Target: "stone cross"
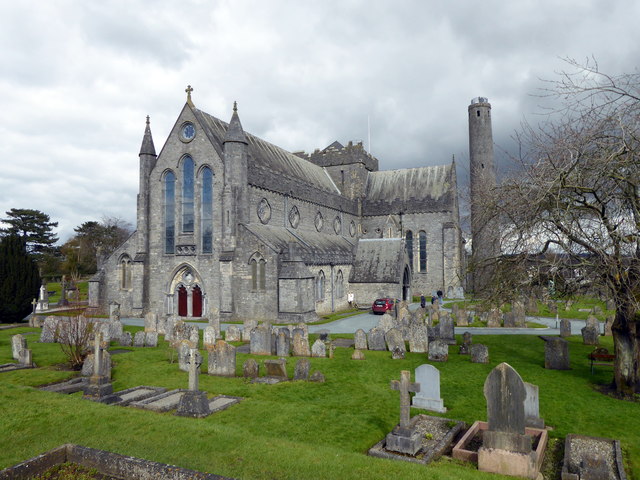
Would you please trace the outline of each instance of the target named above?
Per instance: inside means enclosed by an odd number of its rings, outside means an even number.
[[[36,310],[36,306],[38,303],[38,301],[34,298],[31,303],[33,308],[33,312],[34,314]]]
[[[401,380],[392,380],[390,386],[391,389],[400,391],[400,428],[406,428],[409,426],[410,418],[410,391],[415,393],[420,391],[420,383],[410,383],[410,372],[407,370],[401,370]]]
[[[194,391],[199,391],[199,381],[198,370],[199,366],[197,362],[197,353],[198,353],[196,349],[190,349],[189,376],[189,390]]]
[[[101,369],[101,353],[100,348],[102,340],[102,332],[96,332],[94,342],[94,375],[99,377]]]

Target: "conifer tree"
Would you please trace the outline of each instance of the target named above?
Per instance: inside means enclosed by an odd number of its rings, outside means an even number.
[[[11,323],[20,321],[32,311],[32,300],[38,297],[40,282],[38,267],[32,257],[28,254],[24,243],[18,235],[8,235],[0,240],[0,323]]]

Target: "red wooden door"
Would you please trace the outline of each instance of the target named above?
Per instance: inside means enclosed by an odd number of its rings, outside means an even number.
[[[188,313],[187,300],[187,291],[185,287],[181,286],[178,291],[178,316],[186,317]]]
[[[193,317],[202,317],[202,293],[200,287],[196,286],[192,292],[192,313]]]

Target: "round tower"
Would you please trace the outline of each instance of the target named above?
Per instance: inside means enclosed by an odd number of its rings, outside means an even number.
[[[497,241],[497,233],[489,221],[483,207],[485,203],[486,193],[496,186],[496,173],[494,163],[494,157],[491,118],[491,106],[487,98],[477,97],[472,100],[468,108],[469,122],[470,192],[472,248],[473,287],[474,293],[480,293],[487,287],[490,280],[490,272],[486,266],[486,260],[493,258],[498,254]]]

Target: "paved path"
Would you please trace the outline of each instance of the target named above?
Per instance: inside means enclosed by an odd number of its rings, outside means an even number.
[[[557,326],[555,319],[543,317],[526,317],[528,321],[546,325],[546,328],[497,328],[455,327],[455,334],[463,334],[466,330],[475,335],[559,335],[559,320]],[[340,319],[330,323],[318,325],[309,325],[309,333],[316,333],[322,330],[328,330],[331,334],[346,333],[353,334],[357,329],[362,329],[366,332],[376,326],[382,316],[366,312],[356,315]],[[570,320],[571,323],[572,335],[579,335],[581,328],[586,325],[586,320]],[[144,326],[144,320],[137,318],[123,318],[122,321],[125,325]],[[202,330],[209,324],[193,322]],[[418,308],[418,303],[409,305],[411,310]],[[229,324],[222,323],[221,330],[225,331]],[[603,326],[601,323],[601,334]]]

